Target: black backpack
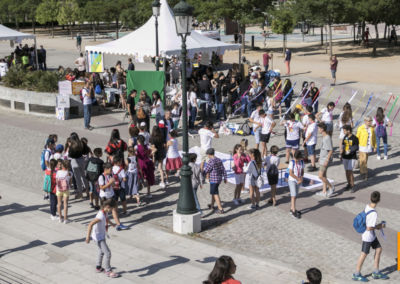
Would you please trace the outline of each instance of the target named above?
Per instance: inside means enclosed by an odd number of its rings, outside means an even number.
[[[237,135],[243,136],[247,136],[251,134],[251,128],[248,122],[248,120],[245,121],[247,122],[244,122],[236,132]]]
[[[101,174],[101,165],[99,164],[92,160],[94,159],[89,159],[88,163],[86,167],[86,177],[89,181],[94,182],[96,182]]]
[[[268,170],[267,175],[268,176],[270,177],[279,175],[279,171],[277,166],[275,164],[271,164],[271,165]]]

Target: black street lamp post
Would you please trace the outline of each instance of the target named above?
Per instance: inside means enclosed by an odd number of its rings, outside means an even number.
[[[156,63],[155,61],[156,66],[156,70],[159,71],[159,52],[158,33],[158,18],[160,15],[160,8],[161,4],[159,0],[154,0],[152,4],[152,7],[153,15],[155,18],[155,24],[156,42],[156,59],[155,57]]]
[[[182,0],[173,8],[177,33],[182,39],[181,53],[182,91],[182,104],[183,120],[182,124],[183,136],[183,165],[180,172],[181,178],[181,184],[177,208],[177,214],[187,215],[194,214],[198,212],[196,208],[192,186],[191,179],[192,172],[189,163],[188,127],[187,104],[186,72],[186,55],[187,57],[186,40],[187,36],[191,34],[193,7],[188,4],[183,0]]]

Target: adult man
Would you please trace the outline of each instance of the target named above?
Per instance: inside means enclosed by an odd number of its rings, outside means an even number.
[[[357,152],[359,148],[359,142],[356,136],[352,134],[352,127],[349,125],[344,125],[342,128],[345,135],[342,141],[341,156],[345,171],[346,175],[347,183],[346,189],[350,189],[353,194],[354,191],[354,178],[353,171],[357,158]]]
[[[250,122],[253,123],[253,127],[255,140],[256,146],[255,148],[258,150],[260,142],[260,137],[263,124],[262,125],[263,120],[264,119],[260,117],[259,112],[261,109],[262,111],[262,106],[261,104],[257,104],[256,106],[256,110],[253,111],[249,119]]]
[[[391,33],[389,40],[389,44],[390,43],[393,41],[394,41],[394,45],[397,45],[397,35],[395,26],[393,24],[392,28]]]
[[[315,161],[316,161],[315,149],[317,142],[318,129],[317,125],[315,121],[315,115],[313,114],[309,114],[308,117],[308,123],[306,127],[305,136],[303,146],[306,146],[307,151],[309,158],[310,156],[311,165],[309,169],[309,171],[315,171],[316,169]]]
[[[330,64],[330,68],[333,81],[334,82],[330,85],[333,86],[336,84],[336,74],[338,63],[338,59],[337,61],[336,55],[334,55],[331,57]]]
[[[132,60],[132,58],[129,58],[128,61],[128,69],[127,70],[135,71],[133,70],[135,70],[135,66]]]
[[[202,119],[204,122],[207,118],[210,119],[211,115],[211,84],[206,74],[205,73],[202,77],[202,78],[203,79],[198,81],[198,88],[200,95],[201,99],[206,101],[207,102],[201,104],[202,114]]]
[[[131,122],[136,125],[137,122],[136,117],[135,102],[135,98],[137,94],[137,89],[136,91],[135,89],[131,91],[127,99],[127,106],[128,112],[131,118]]]
[[[334,185],[330,183],[327,177],[327,172],[328,166],[333,154],[333,149],[332,140],[331,136],[327,134],[327,128],[326,124],[322,122],[318,124],[318,130],[322,136],[322,140],[320,154],[319,162],[320,166],[319,173],[319,177],[323,184],[322,191],[316,193],[316,195],[326,197],[330,197],[333,193],[335,189]],[[329,192],[326,191],[329,186]]]
[[[367,27],[364,33],[364,42],[366,47],[368,48],[369,46],[369,38],[370,34],[369,32],[369,28]]]
[[[292,54],[290,49],[286,48],[285,56],[285,60],[284,60],[286,67],[286,71],[287,69],[286,75],[290,75],[290,66],[291,58]]]
[[[78,66],[77,67],[78,70],[81,74],[82,77],[86,71],[86,61],[84,55],[83,57],[83,53],[80,53],[80,57],[75,60],[74,64]]]
[[[207,121],[204,127],[200,129],[198,133],[200,137],[200,145],[201,165],[201,170],[203,170],[204,166],[205,161],[206,162],[207,158],[206,153],[208,149],[212,148],[212,139],[215,138],[219,138],[219,137],[218,133],[214,130],[212,121]]]
[[[181,68],[181,66],[176,57],[174,57],[171,66],[170,65],[171,71],[172,83],[175,88],[175,85],[179,83],[180,74]]]
[[[364,118],[364,124],[360,126],[357,130],[357,134],[356,135],[359,141],[359,161],[360,173],[363,179],[366,180],[368,179],[368,169],[367,165],[368,159],[368,154],[376,150],[376,136],[374,127],[372,125],[372,117],[368,116]]]
[[[79,33],[78,33],[76,37],[76,46],[78,51],[81,52],[81,48],[82,38]]]
[[[267,52],[266,51],[263,55],[263,64],[265,68],[265,72],[268,72],[269,66],[269,60],[272,59],[273,55],[274,54],[270,54]]]
[[[82,91],[83,100],[84,114],[84,125],[85,129],[92,130],[93,128],[90,124],[92,108],[92,100],[90,92],[90,81],[86,82],[85,87]]]
[[[44,70],[45,71],[47,70],[46,57],[46,51],[43,46],[42,44],[40,47],[40,50],[38,52],[38,59],[42,59],[38,61],[39,65],[40,70]]]

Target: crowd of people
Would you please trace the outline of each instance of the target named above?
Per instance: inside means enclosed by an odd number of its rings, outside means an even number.
[[[40,45],[40,48],[37,49],[37,61],[36,56],[35,46],[33,44],[30,48],[27,44],[23,45],[18,43],[14,51],[8,56],[1,60],[2,62],[7,64],[7,70],[13,66],[22,68],[26,70],[47,70],[46,57],[47,52],[43,45]],[[6,72],[2,75],[0,77],[5,76]]]

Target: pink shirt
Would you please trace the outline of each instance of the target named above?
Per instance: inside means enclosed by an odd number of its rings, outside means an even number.
[[[244,163],[249,163],[251,160],[249,156],[245,154],[241,154],[241,156],[239,156],[236,154],[235,153],[233,157],[234,161],[234,167],[233,169],[235,174],[242,174],[243,172]]]

